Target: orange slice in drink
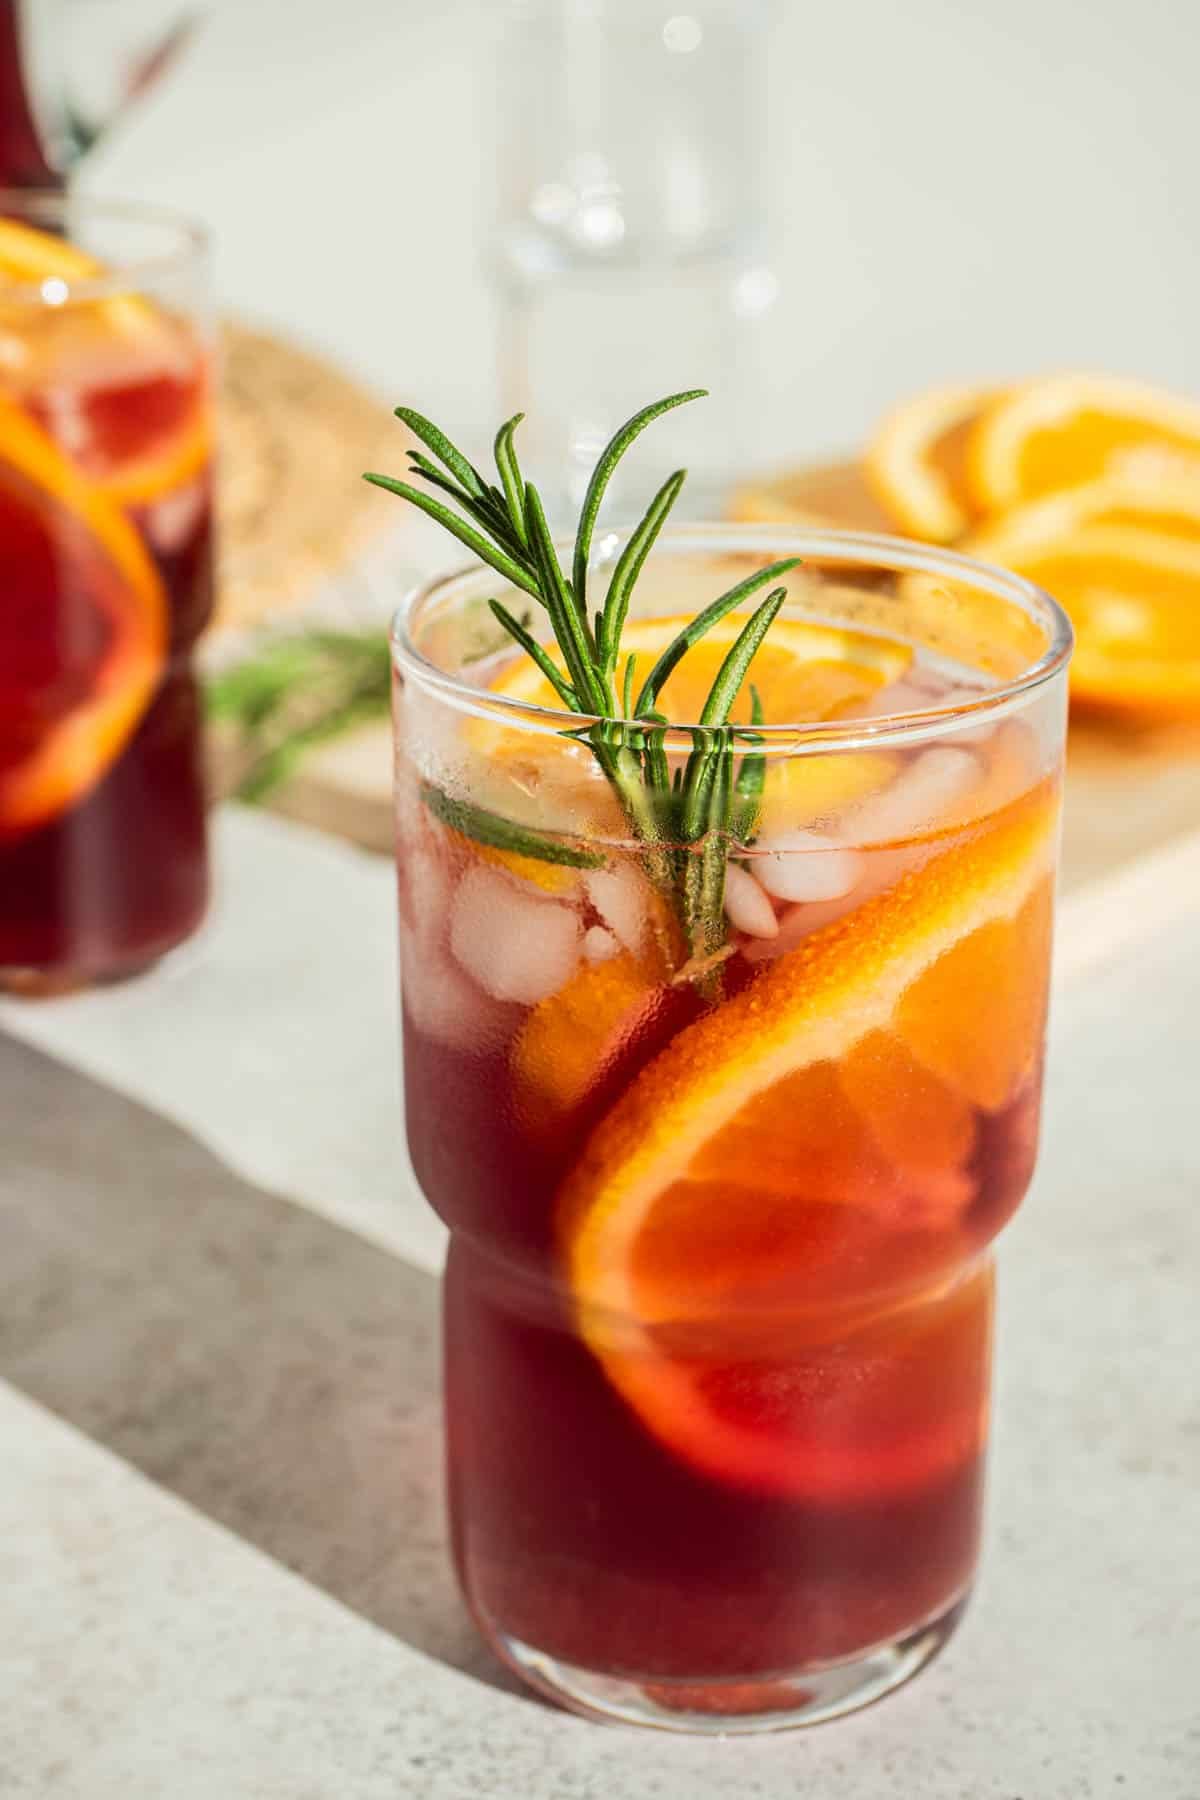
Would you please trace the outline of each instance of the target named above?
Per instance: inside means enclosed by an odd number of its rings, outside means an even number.
[[[996,389],[977,385],[955,385],[924,392],[887,415],[870,441],[864,459],[864,472],[875,495],[906,533],[935,542],[951,542],[967,530],[976,511],[967,485],[964,458],[968,433],[984,407],[995,395]]]
[[[1034,498],[1108,474],[1141,470],[1143,476],[1170,477],[1175,470],[1194,477],[1196,461],[1200,458],[1200,404],[1135,382],[1112,376],[1066,374],[1029,382],[1003,397],[985,411],[970,433],[966,461],[968,483],[979,512],[1005,512]]]
[[[948,1277],[973,1185],[969,1161],[978,1109],[1004,1106],[1033,1074],[1040,1052],[1045,985],[1045,920],[1057,807],[1048,784],[1019,798],[970,835],[772,964],[753,984],[682,1031],[632,1084],[589,1139],[560,1196],[559,1240],[582,1336],[648,1429],[682,1459],[718,1479],[765,1493],[820,1500],[865,1497],[946,1474],[979,1446],[982,1303]],[[819,1346],[832,1338],[855,1363],[855,1383],[831,1386]],[[971,1030],[1003,1041],[974,1060],[957,1056]],[[987,958],[1003,998],[995,1013],[976,976]],[[954,1027],[928,1016],[930,1008],[953,1013]]]
[[[730,717],[734,724],[749,724],[751,708],[749,689],[751,682],[758,688],[768,723],[803,723],[832,718],[901,676],[912,663],[909,647],[877,637],[782,616],[776,620],[755,658]],[[712,682],[748,615],[732,613],[685,654],[662,688],[659,707],[673,723],[692,724],[699,719]],[[634,692],[661,652],[689,621],[681,616],[627,621],[622,637],[622,654],[615,673],[615,692],[621,693],[627,659],[636,655]],[[507,666],[492,683],[493,690],[530,706],[559,707],[551,685],[530,660],[523,657]]]
[[[1041,534],[1050,517],[1048,510],[1036,509],[1004,519],[972,542],[971,551],[1010,568],[1041,585],[1066,607],[1076,631],[1076,647],[1071,669],[1071,692],[1077,702],[1115,712],[1168,717],[1200,713],[1200,541],[1122,524],[1085,526],[1064,536]]]
[[[212,452],[207,370],[202,354],[183,326],[140,295],[118,293],[91,301],[66,299],[61,307],[47,305],[36,310],[37,333],[30,332],[28,310],[19,322],[12,380],[31,408],[67,444],[73,460],[117,503],[131,508],[146,505],[201,475]],[[85,284],[107,274],[102,263],[66,240],[18,221],[0,218],[0,330],[4,320],[4,282]],[[56,393],[70,413],[70,434],[55,430]],[[34,366],[24,375],[21,360],[31,353]]]
[[[162,582],[135,529],[105,495],[96,491],[24,411],[0,396],[0,540],[5,544],[4,591],[0,612],[0,838],[25,833],[49,821],[90,792],[122,749],[148,704],[163,665],[167,642],[167,602]]]

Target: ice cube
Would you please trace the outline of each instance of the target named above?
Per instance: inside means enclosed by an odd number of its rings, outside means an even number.
[[[493,998],[529,1005],[548,997],[568,981],[578,959],[583,934],[580,919],[571,908],[523,891],[501,872],[478,865],[464,874],[451,905],[450,946],[461,967]]]
[[[858,855],[827,834],[803,829],[797,829],[762,840],[752,861],[753,873],[761,887],[776,898],[794,902],[836,900],[850,893],[858,882],[860,867]]]
[[[450,877],[444,862],[430,849],[411,843],[402,848],[397,860],[400,911],[403,919],[416,938],[424,945],[443,941],[450,900]]]
[[[585,885],[588,895],[604,922],[626,948],[636,953],[642,946],[648,923],[648,897],[645,882],[628,864],[615,864],[607,868],[591,871],[585,876]]]
[[[932,829],[957,808],[981,777],[981,762],[968,750],[952,745],[934,745],[919,753],[887,788],[869,796],[847,813],[839,829],[843,840],[861,844],[896,842]]]
[[[730,862],[726,868],[724,905],[727,917],[734,928],[754,938],[771,939],[778,935],[779,925],[775,910],[766,892],[753,875],[736,863]]]
[[[620,953],[621,947],[616,937],[604,927],[592,926],[586,931],[583,941],[583,953],[588,962],[599,963],[610,960]]]
[[[415,1028],[455,1050],[480,1051],[504,1042],[519,1015],[486,994],[467,977],[439,943],[413,931],[402,920],[400,933],[402,1001]]]

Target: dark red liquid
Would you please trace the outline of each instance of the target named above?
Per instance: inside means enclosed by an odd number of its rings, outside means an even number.
[[[951,1609],[970,1584],[979,1545],[983,1442],[929,1476],[913,1474],[903,1429],[865,1413],[855,1427],[868,1454],[878,1433],[881,1457],[858,1491],[825,1500],[765,1492],[694,1466],[639,1419],[581,1336],[559,1268],[553,1233],[554,1196],[596,1117],[685,1020],[665,1017],[637,1043],[556,1144],[531,1140],[513,1104],[506,1054],[469,1053],[432,1040],[405,1017],[406,1112],[414,1166],[425,1191],[455,1230],[444,1284],[448,1474],[456,1559],[463,1591],[484,1632],[503,1650],[506,1636],[584,1669],[652,1681],[752,1682],[855,1656]],[[921,1316],[936,1348],[916,1370],[921,1416],[965,1402],[981,1415],[987,1403],[992,1275],[986,1263],[944,1302],[932,1301]],[[1028,1181],[1036,1138],[1037,1081],[977,1136],[969,1240],[984,1246],[1016,1205]],[[853,1394],[857,1368],[867,1365],[852,1336],[797,1348],[790,1373],[807,1364],[835,1393],[813,1403],[837,1423],[838,1392]],[[746,1374],[761,1405],[762,1370],[732,1350],[720,1375],[733,1387]]]
[[[210,473],[193,458],[173,479],[169,461],[173,433],[203,412],[206,372],[199,351],[188,360],[95,382],[72,393],[73,434],[53,429],[65,414],[36,391],[22,398],[26,409],[89,479],[101,482],[138,454],[162,453],[157,491],[153,471],[142,491],[102,502],[135,528],[156,570],[160,633],[154,681],[115,747],[101,756],[64,802],[31,821],[4,817],[4,782],[92,699],[130,612],[129,581],[94,526],[71,505],[7,462],[0,430],[0,810],[0,975],[18,985],[55,987],[123,975],[149,963],[189,935],[204,913],[208,890],[201,701],[192,666],[192,650],[212,608]]]
[[[57,184],[59,177],[48,165],[36,128],[26,87],[22,62],[21,30],[17,0],[0,0],[0,187],[49,187]]]

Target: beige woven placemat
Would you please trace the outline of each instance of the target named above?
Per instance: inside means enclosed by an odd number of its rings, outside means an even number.
[[[400,467],[407,434],[381,401],[323,357],[233,320],[222,326],[218,560],[216,638],[236,636],[298,608],[326,580],[398,519],[395,503],[359,479],[359,470]]]

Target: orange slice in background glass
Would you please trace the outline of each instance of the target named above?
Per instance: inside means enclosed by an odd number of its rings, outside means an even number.
[[[1200,404],[1136,382],[1112,376],[1065,374],[1032,381],[1006,394],[985,410],[970,432],[966,450],[966,476],[978,512],[1004,512],[1049,492],[1085,483],[1097,477],[1140,468],[1167,477],[1177,466],[1187,470],[1200,455]]]
[[[0,542],[4,547],[0,609],[0,839],[24,834],[51,820],[95,787],[131,735],[150,700],[164,662],[168,636],[167,600],[161,579],[138,534],[108,496],[96,490],[22,409],[0,396]]]
[[[996,397],[997,389],[975,384],[943,387],[925,392],[887,414],[874,434],[864,455],[864,474],[876,497],[905,533],[930,541],[951,543],[968,529],[978,510],[968,486],[965,459],[968,436],[983,409]]]
[[[561,1193],[557,1227],[581,1334],[646,1427],[675,1453],[713,1477],[761,1492],[819,1500],[867,1497],[946,1474],[979,1448],[987,1308],[946,1276],[967,1250],[962,1222],[975,1188],[970,1159],[979,1118],[1008,1104],[1037,1073],[1043,1028],[1049,898],[1057,813],[1056,792],[1046,783],[1018,798],[971,835],[773,963],[753,984],[678,1034],[633,1083],[588,1140]],[[860,1359],[850,1401],[844,1382],[830,1384],[819,1347],[831,1334]],[[977,1034],[989,1047],[960,1061],[957,1050]]]
[[[191,331],[144,297],[119,292],[92,300],[70,298],[70,287],[104,278],[104,265],[64,239],[14,220],[0,218],[0,339],[5,340],[4,375],[13,392],[36,415],[85,473],[119,505],[134,508],[149,504],[202,474],[212,451],[207,363]],[[6,314],[4,284],[41,285],[56,281],[67,285],[60,305],[47,301],[33,308],[18,297],[16,314]]]
[[[1104,711],[1168,718],[1200,714],[1200,541],[1123,524],[1088,524],[1069,534],[1044,536],[1015,513],[972,541],[971,551],[1014,570],[1045,588],[1068,610],[1077,636],[1071,671],[1072,700]]]

